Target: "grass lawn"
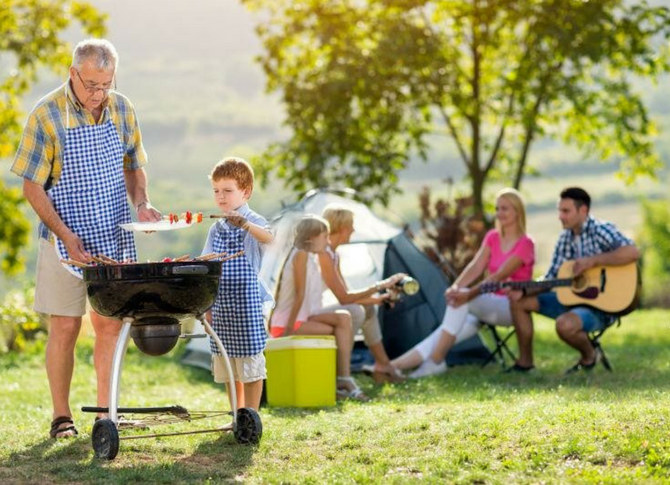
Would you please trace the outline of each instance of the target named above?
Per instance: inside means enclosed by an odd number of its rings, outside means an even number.
[[[72,397],[80,438],[57,441],[49,439],[50,399],[40,353],[0,357],[0,483],[88,482],[105,483],[150,482],[329,482],[538,483],[649,483],[670,481],[670,311],[640,311],[624,319],[622,327],[609,330],[602,341],[615,369],[612,375],[599,366],[593,373],[564,377],[560,374],[577,356],[556,339],[550,320],[537,319],[536,372],[530,375],[505,375],[497,365],[482,369],[472,366],[451,368],[444,376],[377,388],[367,377],[359,379],[374,401],[366,404],[347,402],[326,410],[261,409],[265,432],[259,447],[238,446],[230,434],[207,434],[121,442],[120,454],[112,463],[94,459],[90,443],[92,417],[77,410],[83,405],[94,405],[94,380],[91,338],[80,341]],[[148,357],[131,348],[124,367],[122,405],[159,405],[180,404],[190,409],[223,409],[224,395],[211,381],[206,371],[183,367],[178,363],[179,351],[166,357]],[[183,430],[211,427],[213,423],[197,422],[173,428]]]

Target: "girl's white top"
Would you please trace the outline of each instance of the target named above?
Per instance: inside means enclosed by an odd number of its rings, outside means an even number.
[[[288,257],[280,278],[279,288],[279,292],[277,296],[275,308],[270,321],[270,326],[283,327],[287,326],[291,311],[296,297],[294,271],[293,266],[297,250],[293,248]],[[303,301],[295,321],[305,322],[310,316],[318,313],[322,308],[322,281],[317,255],[313,253],[308,252],[305,283],[305,293]]]

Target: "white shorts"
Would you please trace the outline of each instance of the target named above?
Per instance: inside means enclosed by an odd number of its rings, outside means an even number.
[[[233,379],[238,382],[247,383],[255,382],[261,380],[266,379],[266,360],[263,352],[250,357],[229,358],[233,374]],[[212,372],[214,376],[214,381],[218,383],[228,383],[228,376],[225,364],[224,357],[220,355],[212,355]]]
[[[39,238],[39,242],[36,275],[36,284],[34,308],[36,312],[52,315],[71,317],[82,317],[86,312],[87,293],[85,282],[81,279],[76,277],[64,268],[60,262],[53,244],[43,238]]]

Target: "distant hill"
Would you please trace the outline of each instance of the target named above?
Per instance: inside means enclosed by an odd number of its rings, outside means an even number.
[[[110,40],[117,46],[121,59],[117,88],[132,100],[138,113],[150,162],[147,168],[150,178],[152,200],[162,211],[213,210],[207,176],[213,164],[225,154],[249,156],[260,152],[271,141],[282,139],[288,132],[282,126],[282,110],[277,93],[264,93],[264,74],[253,58],[261,52],[262,47],[254,32],[255,18],[237,2],[230,0],[195,0],[188,2],[170,2],[162,0],[93,0],[98,9],[109,13]],[[637,197],[659,196],[666,192],[667,176],[659,183],[642,182],[629,189],[612,178],[614,167],[583,159],[579,153],[550,141],[540,141],[531,154],[531,161],[543,174],[543,178],[526,180],[524,189],[532,210],[545,211],[552,206],[559,188],[568,183],[580,183],[607,202],[615,204],[635,204]],[[436,137],[429,163],[415,161],[400,176],[406,193],[393,201],[391,209],[411,223],[418,215],[417,191],[429,184],[439,193],[446,194],[447,188],[441,181],[449,177],[460,180],[464,172],[451,144],[443,138]],[[140,238],[140,253],[144,259],[198,252],[204,238],[203,230],[196,229]],[[670,160],[670,84],[667,77],[657,86],[639,85],[661,130],[657,145],[665,160]],[[271,190],[257,190],[252,200],[254,208],[267,215],[294,198],[276,182],[270,182]],[[25,101],[26,111],[42,95],[63,81],[48,74]],[[80,39],[79,33],[72,30],[68,37],[73,43]],[[12,183],[19,182],[4,171],[5,177]],[[8,283],[0,283],[0,292]],[[34,261],[34,249],[29,256]]]

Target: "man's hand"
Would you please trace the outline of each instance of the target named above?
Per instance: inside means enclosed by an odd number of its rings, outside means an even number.
[[[584,257],[586,258],[581,258],[574,261],[573,270],[573,276],[577,276],[596,265],[594,260],[590,257]]]
[[[143,222],[157,222],[162,220],[162,216],[161,212],[156,209],[148,202],[145,202],[138,205],[136,209],[137,213],[138,221]]]
[[[376,286],[380,289],[392,289],[395,285],[408,275],[404,273],[397,273],[379,282]]]
[[[229,211],[224,214],[228,222],[235,227],[244,228],[248,225],[248,220],[244,217],[235,211]]]
[[[62,240],[68,253],[69,258],[75,261],[83,263],[88,263],[92,261],[91,256],[85,249],[82,241],[75,233],[71,233],[67,238]]]

